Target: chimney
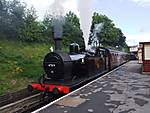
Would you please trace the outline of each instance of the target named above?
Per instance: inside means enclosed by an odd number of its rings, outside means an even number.
[[[54,30],[54,35],[55,47],[55,51],[60,52],[62,49],[62,43],[61,45],[62,41],[63,27],[63,25],[59,19],[56,19],[53,26]]]

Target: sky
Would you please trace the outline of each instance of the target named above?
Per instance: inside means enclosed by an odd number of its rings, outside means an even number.
[[[140,42],[150,41],[150,0],[92,0],[91,7],[91,8],[94,13],[95,11],[101,14],[104,14],[109,17],[113,21],[116,26],[116,27],[121,28],[122,31],[127,38],[126,37],[126,41],[129,46],[136,45]],[[40,20],[42,19],[44,15],[48,10],[50,6],[54,1],[55,0],[21,0],[22,2],[26,2],[28,6],[29,7],[33,6],[36,10]],[[70,9],[72,11],[79,16],[79,13],[77,9],[77,0],[63,0],[65,1],[63,4],[65,10],[67,13]]]

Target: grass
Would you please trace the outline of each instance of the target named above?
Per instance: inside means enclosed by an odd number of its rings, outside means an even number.
[[[15,91],[21,89],[25,87],[33,81],[37,80],[42,73],[43,73],[43,69],[42,65],[44,56],[49,52],[50,44],[29,43],[25,43],[13,41],[4,40],[0,40],[0,95],[8,92]]]

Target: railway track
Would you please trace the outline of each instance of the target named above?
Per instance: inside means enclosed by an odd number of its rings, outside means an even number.
[[[25,89],[22,89],[18,91],[9,93],[2,95],[0,95],[0,107],[1,107],[14,102],[22,99],[36,94],[40,92],[29,92],[27,88],[23,88]]]
[[[41,94],[39,93],[34,95],[33,95],[17,101],[7,105],[0,107],[0,113],[26,113],[32,111],[32,110],[40,107],[47,104],[47,103],[52,101],[53,100],[55,99],[52,97],[51,98],[47,96],[43,99],[45,100],[41,100]]]
[[[33,92],[29,92],[27,88],[23,89],[19,91],[14,92],[3,95],[0,96],[0,113],[21,113],[25,112],[26,113],[28,111],[32,110],[33,108],[36,109],[36,107],[41,107],[39,106],[44,105],[54,99],[52,96],[48,98],[48,96],[45,97],[43,102],[42,100],[41,102],[42,97],[41,99],[41,94],[38,92],[37,91]]]
[[[28,109],[29,109],[29,108],[32,104],[36,104],[39,100],[38,101],[39,95],[40,94],[36,94],[31,96],[30,96],[26,98],[22,99],[10,104],[0,107],[0,112],[3,113],[16,113],[23,112]]]

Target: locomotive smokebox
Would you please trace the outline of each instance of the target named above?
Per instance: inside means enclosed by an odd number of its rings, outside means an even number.
[[[55,47],[55,51],[59,51],[57,52],[61,51],[62,46],[61,41],[62,43],[63,28],[63,19],[59,18],[58,19],[54,19],[53,22],[53,29],[54,35]]]

